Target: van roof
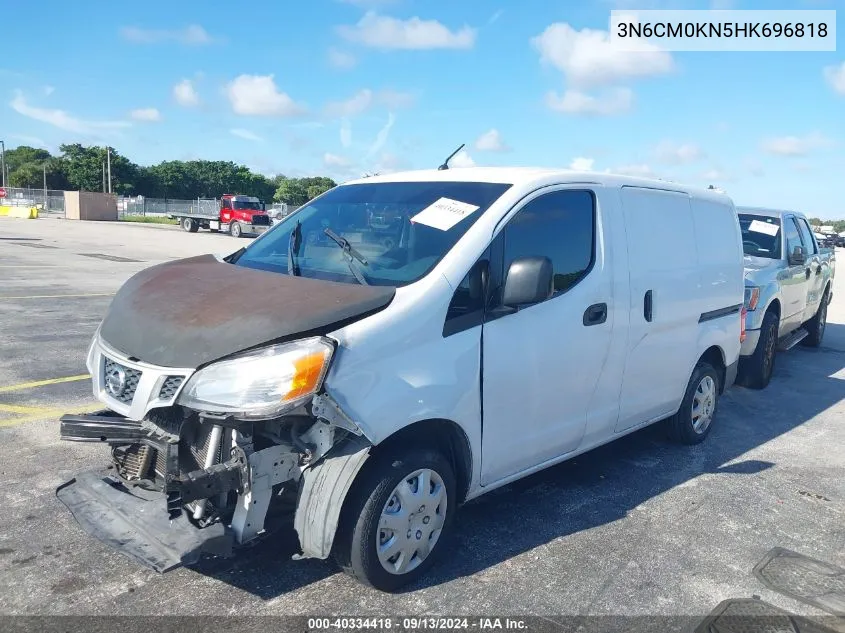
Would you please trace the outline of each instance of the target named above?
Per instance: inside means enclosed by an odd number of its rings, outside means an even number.
[[[348,181],[343,185],[370,183],[440,181],[489,182],[516,185],[526,187],[553,184],[580,183],[600,184],[606,186],[630,186],[660,189],[685,193],[730,203],[730,199],[726,194],[710,189],[697,188],[663,180],[628,176],[608,173],[583,171],[556,168],[522,167],[456,167],[445,170],[428,169],[399,172],[374,176]]]
[[[806,218],[805,214],[797,211],[781,210],[763,207],[755,207],[743,206],[741,207],[736,207],[737,213],[744,213],[763,216],[780,218],[785,215],[794,215],[799,217]]]

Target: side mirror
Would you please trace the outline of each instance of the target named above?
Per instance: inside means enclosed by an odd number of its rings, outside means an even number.
[[[547,257],[525,257],[513,261],[508,269],[502,296],[502,304],[507,307],[515,308],[521,305],[532,304],[540,302],[550,298],[553,292],[553,268],[551,260]]]
[[[806,257],[803,246],[795,246],[792,252],[789,257],[789,263],[792,265],[800,265],[804,264],[806,260]]]

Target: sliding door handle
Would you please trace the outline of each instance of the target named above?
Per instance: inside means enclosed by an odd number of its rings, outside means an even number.
[[[653,318],[653,294],[652,290],[648,290],[645,294],[643,302],[643,315],[646,322],[651,322]]]
[[[588,307],[585,311],[583,317],[583,326],[591,326],[601,324],[607,321],[607,303],[598,303]]]

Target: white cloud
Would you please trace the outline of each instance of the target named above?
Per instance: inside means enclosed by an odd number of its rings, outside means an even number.
[[[325,106],[325,111],[328,116],[335,117],[353,117],[366,111],[373,104],[373,94],[371,90],[367,89],[363,89],[348,99],[340,101],[330,102]]]
[[[610,172],[618,174],[631,176],[635,177],[652,178],[656,175],[650,166],[646,164],[630,164],[614,168]]]
[[[392,153],[385,152],[381,156],[374,169],[375,172],[381,174],[390,173],[407,169],[409,168],[408,162],[403,158]]]
[[[633,92],[627,88],[614,88],[602,92],[599,97],[575,90],[566,90],[562,96],[554,91],[547,93],[545,101],[549,109],[568,114],[591,116],[612,116],[624,113],[631,109],[633,102]]]
[[[467,151],[462,149],[449,161],[449,167],[454,167],[458,168],[467,167],[472,167],[476,165],[475,161],[472,158]]]
[[[365,112],[377,104],[382,105],[391,110],[411,106],[415,99],[413,94],[387,90],[376,93],[369,89],[362,89],[348,99],[326,103],[324,110],[327,116],[334,117],[354,117]]]
[[[252,75],[242,74],[226,85],[226,94],[235,113],[248,116],[269,116],[284,117],[300,115],[305,112],[304,106],[296,103],[285,93],[278,90],[274,80],[274,75]]]
[[[352,141],[352,134],[351,123],[348,118],[344,118],[341,122],[340,135],[340,139],[341,145],[345,148],[351,147]]]
[[[430,49],[468,49],[474,46],[476,35],[476,29],[465,26],[458,30],[453,31],[436,20],[423,20],[418,17],[402,20],[368,11],[354,26],[345,25],[337,27],[338,32],[344,39],[369,47],[385,50],[398,49],[415,50]]]
[[[42,88],[44,96],[48,96],[52,94],[55,90],[56,89],[52,86],[50,85],[46,85]]]
[[[728,182],[734,180],[732,175],[720,169],[715,168],[711,168],[703,173],[701,177],[706,181],[717,182]]]
[[[328,62],[331,67],[341,70],[348,70],[355,67],[357,64],[357,58],[353,55],[351,53],[334,48],[329,48],[327,55]]]
[[[47,149],[48,147],[46,143],[41,138],[25,135],[11,135],[11,137],[19,141],[28,146]]]
[[[570,162],[569,169],[577,171],[592,171],[594,164],[595,160],[591,158],[581,157],[576,157]]]
[[[156,122],[161,120],[161,113],[155,108],[141,108],[139,109],[135,109],[130,112],[130,118],[137,121]]]
[[[831,140],[818,133],[815,132],[801,137],[795,136],[791,136],[777,137],[764,140],[761,145],[763,151],[772,154],[791,157],[799,156],[803,156],[814,150],[831,145]]]
[[[329,167],[346,167],[350,166],[350,162],[347,158],[327,152],[323,157],[323,162],[324,166]]]
[[[504,142],[498,130],[493,128],[479,136],[475,143],[476,150],[485,151],[500,152],[507,151],[510,149]]]
[[[239,137],[243,139],[255,142],[263,142],[264,139],[259,136],[253,132],[249,130],[241,128],[234,128],[230,129],[230,133],[235,136]]]
[[[200,25],[193,24],[181,29],[172,30],[162,29],[146,29],[135,27],[123,27],[120,32],[123,38],[131,43],[147,44],[171,41],[187,45],[204,45],[211,44],[215,39]]]
[[[498,21],[501,16],[502,16],[504,12],[505,11],[500,9],[500,10],[495,11],[490,17],[487,22],[487,26],[489,26]]]
[[[417,98],[412,93],[389,90],[381,90],[376,96],[376,100],[382,105],[390,109],[399,109],[412,106]]]
[[[62,110],[56,109],[46,109],[33,106],[28,103],[20,90],[16,90],[15,95],[10,104],[11,108],[22,115],[48,124],[64,130],[81,134],[91,133],[100,130],[130,127],[131,123],[124,121],[96,121],[79,119]]]
[[[645,41],[628,42],[624,49],[611,38],[608,31],[588,29],[576,30],[567,23],[556,23],[547,27],[542,33],[531,40],[533,47],[540,53],[541,62],[552,65],[564,74],[570,86],[581,86],[610,85],[628,80],[666,74],[672,72],[675,66],[672,55]]]
[[[677,144],[671,141],[663,141],[656,146],[655,150],[655,154],[658,160],[665,163],[672,164],[688,164],[699,160],[704,157],[704,153],[697,145],[689,143],[681,144]]]
[[[174,98],[178,104],[184,107],[193,107],[199,105],[199,96],[191,80],[189,79],[184,79],[173,86],[172,93]]]
[[[828,66],[824,68],[823,72],[825,79],[832,89],[838,94],[845,96],[845,62],[843,62],[839,65]]]
[[[393,126],[395,123],[395,117],[392,112],[388,114],[388,120],[384,126],[379,130],[373,143],[370,147],[365,158],[369,159],[380,152],[386,143],[388,139]]]

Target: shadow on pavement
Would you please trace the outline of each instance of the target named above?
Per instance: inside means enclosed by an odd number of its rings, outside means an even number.
[[[845,398],[845,375],[833,377],[845,367],[845,351],[825,347],[813,349],[800,346],[778,357],[773,380],[766,390],[756,391],[735,387],[724,396],[710,436],[703,444],[690,447],[669,443],[661,424],[656,424],[488,494],[467,504],[458,514],[451,548],[419,583],[407,587],[408,592],[473,574],[551,541],[618,520],[644,502],[703,474],[756,474],[776,465],[752,459],[729,464],[745,453],[791,431]],[[334,574],[338,569],[330,562],[309,560],[286,563],[297,549],[296,535],[291,531],[263,543],[233,561],[204,561],[197,570],[266,600]],[[840,341],[845,334],[845,325],[829,323],[825,338]]]

